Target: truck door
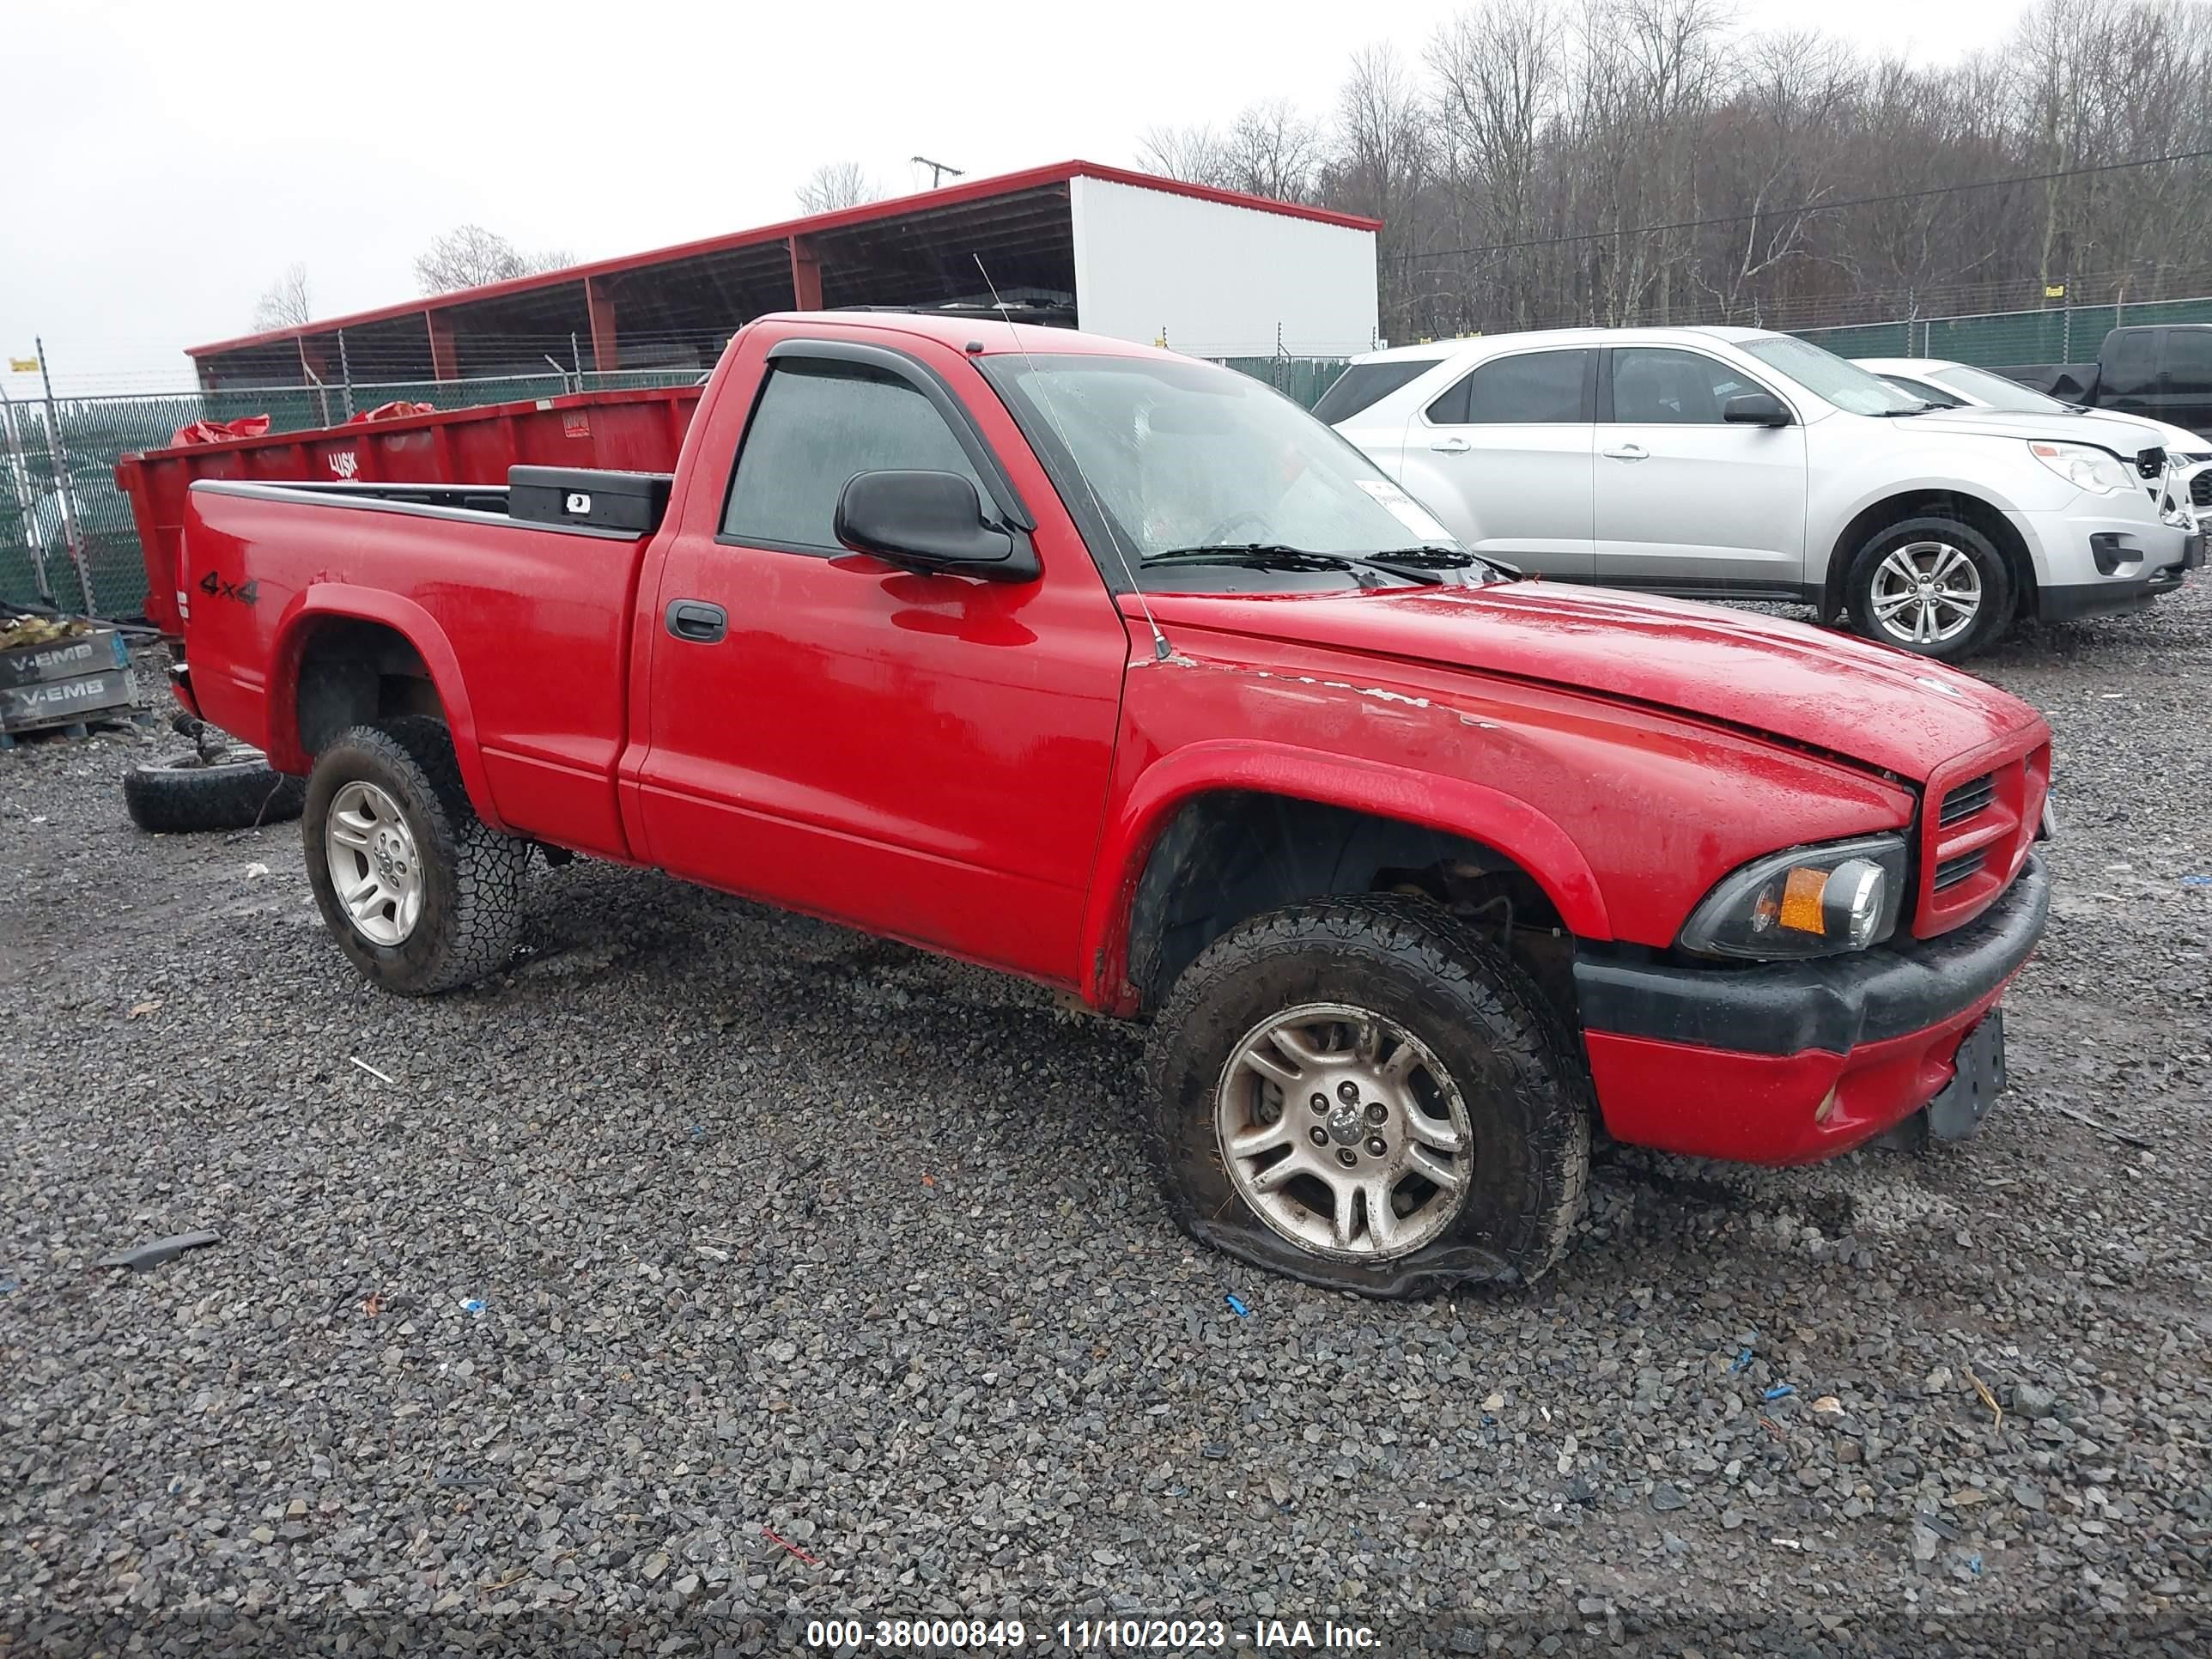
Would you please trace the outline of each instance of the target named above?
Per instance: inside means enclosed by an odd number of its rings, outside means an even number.
[[[696,445],[690,481],[653,592],[641,592],[641,642],[651,639],[641,690],[651,739],[628,780],[653,862],[687,878],[1056,981],[1076,980],[1081,914],[1109,782],[1128,635],[1094,565],[1002,408],[958,353],[914,339],[909,352],[785,331],[781,341],[758,332],[723,372],[735,377]],[[854,474],[879,468],[944,471],[967,476],[1003,520],[1030,522],[1042,575],[1021,582],[908,572],[839,546],[830,526],[841,490]]]
[[[1804,579],[1804,538],[1808,483],[1805,426],[1771,428],[1724,422],[1722,410],[1731,396],[1773,389],[1704,352],[1674,347],[1621,347],[1609,349],[1609,374],[1601,374],[1596,434],[1595,566],[1599,582],[1690,595],[1796,598]]]
[[[1595,351],[1576,349],[1522,352],[1487,360],[1407,420],[1399,482],[1470,548],[1537,574],[1583,581],[1593,570],[1593,408]]]

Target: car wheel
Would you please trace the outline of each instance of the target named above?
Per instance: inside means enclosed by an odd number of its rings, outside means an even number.
[[[127,813],[139,828],[155,833],[185,833],[246,829],[295,818],[302,810],[306,781],[274,771],[258,750],[236,748],[209,761],[196,754],[169,760],[137,763],[123,776],[123,793]]]
[[[530,843],[489,830],[471,808],[445,726],[428,718],[409,717],[344,731],[318,756],[307,788],[302,836],[311,886],[329,931],[360,973],[382,988],[404,994],[427,994],[471,982],[505,966],[520,942],[522,894],[530,860]]]
[[[1316,1284],[1384,1298],[1429,1294],[1455,1284],[1542,1273],[1560,1256],[1580,1213],[1587,1176],[1591,1115],[1587,1077],[1575,1041],[1528,975],[1431,903],[1382,896],[1316,900],[1256,918],[1213,942],[1177,981],[1150,1039],[1151,1132],[1170,1211],[1191,1236],[1238,1259]]]
[[[2011,620],[2014,595],[2012,576],[2004,556],[1983,532],[1961,520],[1940,515],[1912,519],[1887,526],[1869,538],[1854,556],[1847,579],[1847,602],[1855,629],[1870,640],[1941,660],[1954,661],[1983,649],[2002,634]]]

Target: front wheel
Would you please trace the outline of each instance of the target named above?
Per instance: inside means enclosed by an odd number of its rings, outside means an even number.
[[[1178,981],[1154,1026],[1149,1058],[1154,1143],[1171,1212],[1193,1237],[1242,1260],[1322,1285],[1382,1297],[1426,1294],[1454,1284],[1541,1273],[1562,1255],[1580,1212],[1588,1170],[1590,1112],[1586,1077],[1573,1038],[1526,975],[1434,906],[1411,898],[1376,896],[1316,900],[1257,918],[1212,943]]]
[[[503,968],[520,944],[522,896],[531,844],[499,834],[480,822],[468,802],[447,728],[437,720],[411,716],[344,731],[318,756],[307,787],[302,836],[310,883],[328,929],[362,975],[383,988],[404,994],[428,994],[471,982]]]
[[[1846,579],[1846,598],[1854,628],[1869,639],[1940,660],[1957,661],[1993,643],[2011,621],[2014,598],[2014,582],[2004,556],[1985,534],[1961,520],[1933,514],[1892,524],[1872,535],[1854,555]]]

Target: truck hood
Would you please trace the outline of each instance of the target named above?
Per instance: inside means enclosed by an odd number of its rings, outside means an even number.
[[[1272,596],[1150,595],[1152,610],[1176,646],[1178,625],[1347,652],[1379,659],[1409,660],[1465,669],[1674,710],[1751,730],[1923,782],[1937,765],[2041,723],[2037,712],[2009,694],[1928,659],[1796,623],[1705,605],[1527,579],[1480,586]],[[1193,640],[1194,653],[1212,654]]]

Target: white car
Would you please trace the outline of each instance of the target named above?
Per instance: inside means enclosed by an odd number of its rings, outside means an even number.
[[[1963,408],[2031,416],[2069,415],[2087,423],[2092,441],[2112,446],[2141,459],[2149,450],[2159,449],[2168,465],[2185,468],[2212,460],[2212,441],[2185,428],[2142,416],[2066,403],[1989,369],[1946,360],[1916,358],[1858,358],[1851,360],[1905,392],[1948,408]],[[2212,472],[2198,477],[2192,506],[2201,528],[2212,525]]]
[[[1739,328],[1645,328],[1516,334],[1399,348],[1358,357],[1316,409],[1473,550],[1544,575],[1688,597],[1786,600],[1812,605],[1825,623],[1845,613],[1869,638],[1949,660],[1990,643],[2016,616],[2069,618],[2139,608],[2175,588],[2204,557],[2204,539],[2188,514],[2151,500],[2134,453],[2086,437],[2079,418],[1942,410],[1794,336]]]

